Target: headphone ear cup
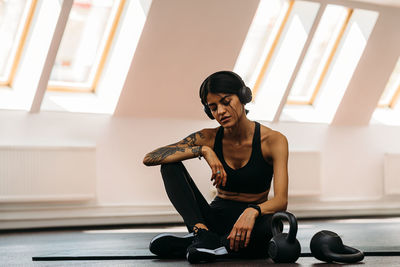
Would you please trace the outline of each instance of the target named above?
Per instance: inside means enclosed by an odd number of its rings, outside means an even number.
[[[240,95],[239,95],[241,103],[243,104],[247,104],[247,103],[251,102],[252,98],[252,93],[249,87],[245,86],[244,85],[240,91]]]
[[[207,105],[204,105],[204,111],[211,120],[212,120],[216,119],[214,118],[210,109]]]

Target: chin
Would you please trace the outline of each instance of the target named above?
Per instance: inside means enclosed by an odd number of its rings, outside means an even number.
[[[225,128],[230,128],[234,127],[235,123],[234,121],[229,121],[225,123],[221,123],[220,121],[220,125]]]

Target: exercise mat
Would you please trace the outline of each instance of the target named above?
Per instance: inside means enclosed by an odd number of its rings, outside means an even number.
[[[148,249],[124,250],[96,250],[74,249],[76,250],[61,251],[35,257],[31,257],[33,261],[53,261],[76,260],[130,260],[153,259],[158,259],[159,257],[151,253]]]
[[[301,245],[301,257],[308,257],[312,256],[310,252],[309,245],[311,239],[314,234],[321,230],[329,230],[338,233],[342,239],[344,244],[358,249],[364,252],[365,256],[400,256],[400,235],[399,218],[393,219],[381,219],[330,220],[320,221],[299,221],[299,227],[297,238]],[[37,261],[80,260],[138,260],[159,259],[159,257],[151,253],[148,249],[149,242],[156,233],[130,233],[128,234],[121,234],[87,235],[79,239],[84,241],[74,243],[74,247],[63,246],[63,250],[51,252],[33,257],[32,260]],[[91,249],[76,249],[76,247],[85,248],[90,240],[91,244],[101,244],[105,246]],[[184,232],[174,233],[175,234],[184,236]]]
[[[32,257],[32,261],[60,261],[83,260],[140,260],[161,259],[161,258],[153,254],[147,249],[138,249],[133,251],[115,250],[75,250],[63,251],[40,256]],[[364,251],[364,256],[400,256],[400,250],[386,250],[378,249],[375,251]],[[309,252],[301,253],[301,257],[312,257],[312,254]],[[223,258],[230,258],[228,255]]]

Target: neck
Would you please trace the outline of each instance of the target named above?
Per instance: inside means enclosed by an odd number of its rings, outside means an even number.
[[[253,137],[253,128],[254,122],[249,120],[246,116],[241,116],[243,117],[239,120],[237,124],[232,127],[226,128],[224,128],[224,137],[231,139],[235,139],[239,143],[249,138],[249,136]]]

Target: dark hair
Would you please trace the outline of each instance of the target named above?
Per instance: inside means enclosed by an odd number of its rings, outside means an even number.
[[[237,74],[231,71],[219,71],[208,76],[203,82],[200,87],[199,93],[201,102],[204,106],[206,114],[211,118],[213,118],[208,108],[207,101],[207,97],[208,93],[219,93],[236,94],[239,98],[242,104],[246,104],[250,102],[252,98],[252,94],[251,90],[247,87],[241,77]],[[247,108],[244,112],[248,113]]]

